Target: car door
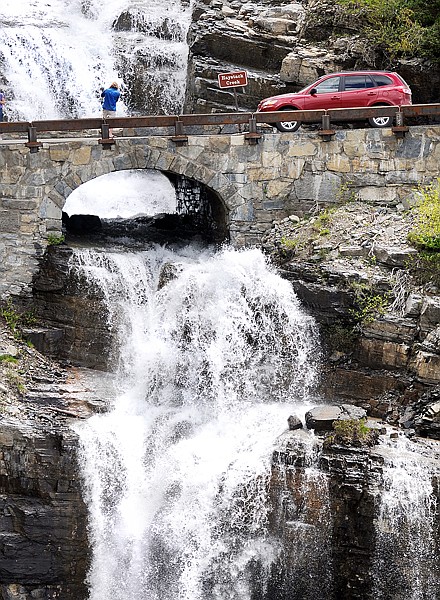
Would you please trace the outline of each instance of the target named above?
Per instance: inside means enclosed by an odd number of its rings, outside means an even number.
[[[340,108],[341,95],[340,91],[340,84],[341,76],[333,76],[322,81],[312,88],[309,93],[309,98],[305,101],[304,110]]]
[[[342,76],[341,97],[341,108],[367,107],[373,104],[377,98],[378,94],[378,89],[372,79],[368,75],[363,74],[359,75],[348,75]]]

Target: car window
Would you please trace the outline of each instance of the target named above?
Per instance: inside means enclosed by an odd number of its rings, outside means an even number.
[[[350,91],[363,89],[368,88],[375,87],[375,84],[371,78],[367,75],[351,75],[349,76],[345,76],[344,79],[345,91]]]
[[[335,92],[339,91],[339,87],[340,77],[339,76],[333,77],[327,79],[315,86],[316,92],[319,94]]]
[[[376,85],[381,86],[393,84],[393,83],[392,79],[384,75],[380,75],[374,74],[372,76],[376,84]]]
[[[366,75],[353,75],[344,77],[345,85],[345,90],[347,91],[351,90],[366,89]]]

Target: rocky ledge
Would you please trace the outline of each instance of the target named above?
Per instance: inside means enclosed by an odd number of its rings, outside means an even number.
[[[82,496],[77,457],[77,436],[69,425],[88,416],[96,409],[92,398],[86,399],[86,390],[77,384],[74,371],[67,372],[56,363],[46,358],[11,332],[4,324],[0,323],[0,595],[6,600],[86,598],[85,577],[89,562],[89,551],[87,533],[87,511]]]
[[[439,279],[435,269],[429,273],[417,250],[408,243],[408,234],[413,226],[414,215],[408,206],[375,206],[356,201],[347,200],[338,206],[321,211],[308,218],[292,215],[274,224],[263,241],[263,247],[284,277],[291,281],[297,294],[319,323],[324,349],[323,371],[321,391],[327,398],[340,399],[354,403],[366,409],[371,416],[378,417],[424,436],[440,440],[440,304]]]

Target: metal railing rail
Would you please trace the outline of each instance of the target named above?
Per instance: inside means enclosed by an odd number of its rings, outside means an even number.
[[[35,153],[43,144],[38,139],[38,133],[75,132],[90,130],[98,130],[101,136],[98,141],[105,146],[110,146],[116,142],[110,135],[110,128],[123,128],[125,135],[130,136],[130,129],[157,129],[166,128],[167,132],[160,135],[171,135],[174,142],[181,145],[186,144],[191,133],[188,128],[196,126],[214,126],[237,125],[241,132],[241,126],[246,126],[244,137],[251,143],[256,143],[262,137],[257,128],[258,123],[274,124],[291,120],[309,124],[321,123],[321,130],[317,132],[326,140],[331,139],[335,132],[331,128],[331,123],[366,120],[372,117],[391,116],[395,123],[392,132],[401,137],[409,130],[404,121],[409,118],[422,117],[440,117],[440,104],[420,104],[422,105],[384,106],[361,108],[293,111],[249,112],[169,115],[125,117],[119,117],[107,119],[97,118],[53,120],[41,120],[29,122],[0,122],[0,133],[27,133],[27,146]]]

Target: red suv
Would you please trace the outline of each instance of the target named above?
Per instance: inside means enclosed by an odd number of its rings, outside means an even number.
[[[397,73],[382,71],[359,71],[355,72],[344,72],[325,75],[299,92],[280,95],[264,99],[259,104],[257,110],[261,112],[288,110],[305,110],[339,108],[349,108],[391,105],[398,106],[412,103],[412,93],[407,83]],[[277,122],[275,125],[279,131],[288,132],[296,131],[301,125],[300,121]],[[369,118],[370,125],[374,127],[386,127],[392,124],[392,116],[377,117]]]

